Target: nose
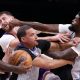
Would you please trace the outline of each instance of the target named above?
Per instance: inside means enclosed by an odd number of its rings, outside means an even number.
[[[38,37],[35,33],[35,39],[39,38]]]
[[[77,20],[75,19],[73,19],[72,22],[73,23]]]

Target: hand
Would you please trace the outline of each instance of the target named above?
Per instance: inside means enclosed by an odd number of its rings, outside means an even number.
[[[67,44],[72,47],[72,46],[76,46],[75,45],[72,40],[67,43]]]
[[[62,43],[69,42],[70,40],[69,36],[71,36],[67,33],[64,34],[60,33],[55,36],[57,40],[58,40]]]
[[[26,67],[24,66],[17,66],[15,71],[13,72],[19,74],[25,73],[29,70],[31,70],[29,69],[33,66],[31,65],[30,65]]]
[[[80,42],[80,38],[79,37],[75,37],[72,41],[73,41],[74,46],[77,46]]]
[[[10,57],[12,54],[12,49],[9,47],[7,47],[4,51],[5,54],[2,60],[7,63],[8,63],[8,61]]]

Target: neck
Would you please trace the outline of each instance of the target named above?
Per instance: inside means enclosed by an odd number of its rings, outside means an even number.
[[[26,48],[30,49],[34,48],[33,47],[25,43],[22,43]]]
[[[16,34],[15,33],[11,31],[11,32],[8,33],[16,37]]]

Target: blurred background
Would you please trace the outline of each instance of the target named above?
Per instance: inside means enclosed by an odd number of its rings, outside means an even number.
[[[72,19],[73,19],[75,15],[80,9],[79,0],[0,0],[0,11],[4,11],[5,10],[9,11],[16,17],[22,20],[26,20],[30,21],[28,20],[33,21],[37,21],[45,23],[65,23],[63,24],[68,23],[70,23]]]

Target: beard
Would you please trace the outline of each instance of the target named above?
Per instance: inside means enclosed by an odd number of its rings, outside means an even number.
[[[70,27],[69,25],[69,30],[73,31],[74,32],[80,31],[79,27],[78,29],[79,26],[75,25],[71,25]]]
[[[4,32],[8,32],[12,31],[13,27],[12,27],[8,25],[2,28],[2,30],[6,31]]]

